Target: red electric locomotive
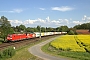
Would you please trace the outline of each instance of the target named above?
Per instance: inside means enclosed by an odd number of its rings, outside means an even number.
[[[26,37],[27,39],[36,37],[36,34],[32,33],[28,33],[27,35],[26,33]]]
[[[26,33],[22,34],[8,34],[7,39],[9,41],[16,41],[25,39],[34,38],[35,36],[35,34],[33,33]]]

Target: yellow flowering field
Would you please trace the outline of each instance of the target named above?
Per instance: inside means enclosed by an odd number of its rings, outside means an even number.
[[[80,36],[78,35],[64,35],[66,36],[60,36],[62,37],[58,38],[50,43],[51,45],[57,49],[60,49],[66,51],[77,51],[86,52],[85,48],[84,47],[80,47],[80,45],[78,45],[76,41],[77,41],[75,37],[76,36],[77,37],[78,40],[78,37],[77,36]],[[80,39],[80,41],[81,41],[81,40]]]
[[[80,42],[82,44],[82,48],[83,46],[84,48],[87,52],[90,52],[90,35],[78,35],[77,38]]]
[[[90,35],[78,35],[77,37],[82,43],[86,45],[90,45]]]

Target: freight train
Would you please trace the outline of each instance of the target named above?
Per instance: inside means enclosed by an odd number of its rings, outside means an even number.
[[[45,32],[41,33],[39,32],[35,32],[33,33],[29,33],[17,34],[8,34],[7,39],[7,41],[17,41],[27,39],[36,38],[42,36],[40,37],[52,35],[62,34],[66,34],[68,32]]]

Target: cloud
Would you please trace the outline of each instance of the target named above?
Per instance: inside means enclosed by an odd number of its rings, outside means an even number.
[[[70,11],[74,9],[74,8],[66,6],[61,6],[63,7],[52,7],[51,10],[55,10],[65,12],[66,11]]]
[[[38,21],[36,20],[29,20],[31,19],[24,21],[24,24],[34,24],[34,22]]]
[[[4,12],[11,13],[14,11],[0,11],[0,12]]]
[[[38,8],[41,10],[47,10],[44,8]]]
[[[30,19],[22,21],[18,20],[9,20],[12,26],[20,26],[18,25],[22,24],[28,27],[28,26],[31,27],[29,26],[34,27],[36,27],[34,26],[40,25],[44,27],[55,27],[63,25],[67,25],[69,23],[68,19],[63,19],[59,20],[61,19],[55,20],[50,20],[49,16],[45,19],[38,18],[33,20]]]
[[[22,9],[13,9],[13,12],[19,13],[23,11]]]
[[[24,21],[17,20],[9,20],[12,26],[17,26],[24,23],[22,22]]]
[[[54,20],[50,22],[54,23],[59,24],[60,22],[61,21],[59,21]]]
[[[69,20],[67,19],[65,19],[65,21],[68,25],[69,24]]]
[[[84,22],[77,21],[73,21],[72,23],[76,25],[80,25]]]
[[[80,22],[78,19],[78,21],[72,20],[74,21],[69,22],[70,24],[75,26],[76,25],[80,25],[86,23],[90,23],[90,17],[87,17],[85,14]]]
[[[22,24],[24,22],[17,20],[8,20],[12,23],[18,24]]]
[[[89,17],[85,15],[84,16],[82,19],[84,21],[88,23],[89,21],[90,23],[90,17]]]
[[[90,17],[88,17],[84,15],[85,19],[85,20],[81,20],[80,22],[80,20],[66,19],[61,19],[51,20],[49,16],[47,18],[43,19],[39,18],[35,19],[31,20],[33,19],[23,20],[25,21],[17,20],[9,20],[12,26],[19,26],[21,24],[25,25],[27,27],[36,27],[37,25],[41,25],[43,27],[53,27],[64,26],[65,25],[69,27],[72,27],[76,25],[80,25],[84,23],[88,23],[89,20],[90,23]],[[88,20],[86,20],[87,18]]]
[[[20,13],[24,10],[22,9],[12,9],[14,10],[6,11],[0,11],[1,12],[12,13]]]
[[[87,16],[85,14],[84,17],[83,16],[82,20],[85,20]]]

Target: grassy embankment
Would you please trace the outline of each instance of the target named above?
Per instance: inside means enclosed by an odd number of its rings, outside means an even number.
[[[39,58],[29,53],[31,52],[28,51],[28,47],[29,48],[34,45],[44,41],[49,39],[51,38],[45,38],[47,39],[37,41],[24,46],[16,50],[16,54],[11,58],[7,59],[8,60],[43,60]]]
[[[34,45],[39,43],[43,41],[36,41],[38,42],[31,43],[22,47],[21,47],[16,50],[16,54],[11,58],[7,59],[8,60],[43,60],[31,54],[28,50],[28,48],[29,48]]]
[[[59,38],[58,38],[50,43],[49,43],[42,47],[42,50],[47,53],[50,54],[57,56],[63,56],[73,58],[76,60],[90,60],[90,52],[89,54],[90,50],[90,38],[89,40],[90,35],[75,35],[77,36],[73,35],[67,35],[63,36]]]

